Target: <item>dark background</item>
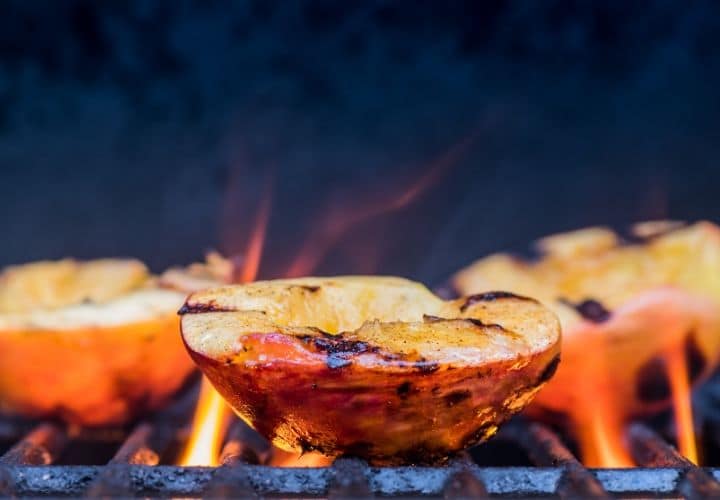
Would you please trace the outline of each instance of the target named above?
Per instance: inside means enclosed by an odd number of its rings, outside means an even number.
[[[543,234],[594,224],[623,227],[636,220],[663,218],[720,220],[720,61],[720,8],[716,1],[594,2],[242,1],[0,2],[0,265],[43,258],[127,255],[144,259],[156,270],[198,259],[208,247],[242,253],[262,193],[272,186],[272,213],[261,277],[282,276],[311,234],[334,235],[317,273],[379,272],[404,275],[436,283],[476,257],[495,250],[522,248]],[[401,198],[429,173],[431,183],[407,204]]]

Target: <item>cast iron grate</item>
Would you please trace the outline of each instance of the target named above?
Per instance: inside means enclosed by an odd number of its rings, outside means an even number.
[[[0,457],[0,496],[177,497],[318,497],[417,496],[438,497],[473,496],[538,497],[682,497],[695,498],[720,497],[720,469],[697,467],[683,458],[654,430],[643,424],[633,424],[628,433],[630,448],[639,467],[631,469],[587,469],[582,465],[554,431],[542,424],[520,420],[508,423],[498,438],[499,443],[507,443],[522,451],[529,466],[484,466],[469,452],[440,467],[371,467],[358,459],[340,458],[329,467],[307,468],[284,468],[265,465],[269,454],[268,444],[241,422],[235,422],[227,433],[221,456],[222,466],[217,468],[162,465],[162,459],[182,438],[196,394],[193,388],[173,406],[153,419],[139,423],[125,435],[120,431],[74,431],[50,422],[43,422],[30,429]],[[103,465],[65,465],[74,447],[89,443],[108,445],[114,452]],[[0,437],[5,439],[22,430],[28,423],[0,422]]]

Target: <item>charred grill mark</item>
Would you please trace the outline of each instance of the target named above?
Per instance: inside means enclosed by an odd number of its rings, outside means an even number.
[[[212,300],[206,303],[195,303],[191,304],[187,302],[178,310],[178,315],[191,314],[198,314],[214,312],[233,312],[234,309],[219,306],[214,300]]]
[[[464,312],[471,306],[481,302],[490,302],[503,299],[514,299],[526,301],[536,302],[534,299],[503,291],[492,291],[468,296],[465,301],[460,307],[460,312]]]
[[[345,339],[338,335],[332,335],[322,332],[325,335],[319,336],[306,335],[297,337],[303,342],[313,347],[316,351],[325,353],[327,356],[327,366],[331,369],[338,369],[352,364],[352,358],[357,355],[369,352],[377,353],[380,349],[365,342],[361,341]]]
[[[559,365],[561,359],[558,353],[546,366],[540,376],[537,383],[538,385],[546,382],[552,378],[556,372]]]
[[[426,323],[451,322],[456,321],[462,321],[470,323],[474,326],[482,329],[493,328],[500,330],[503,334],[514,337],[518,337],[518,334],[506,329],[502,325],[495,323],[486,323],[477,318],[444,318],[432,315],[423,315],[423,321]]]
[[[405,381],[397,387],[396,391],[398,396],[402,399],[406,399],[412,388],[412,384],[409,381]]]
[[[433,373],[439,369],[439,363],[432,361],[428,361],[422,358],[414,363],[413,366],[422,374],[429,374]]]
[[[611,312],[607,309],[604,306],[601,302],[593,299],[587,299],[578,303],[574,303],[564,298],[560,298],[558,301],[574,309],[585,319],[594,323],[602,323],[608,320],[611,316]]]
[[[462,402],[471,397],[471,392],[468,390],[457,390],[459,391],[454,391],[444,396],[443,399],[448,407],[452,407]]]

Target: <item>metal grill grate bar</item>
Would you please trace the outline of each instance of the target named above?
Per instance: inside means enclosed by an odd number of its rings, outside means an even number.
[[[328,498],[367,498],[373,496],[369,485],[368,478],[369,468],[367,463],[358,459],[338,458],[330,468],[332,476],[331,483],[328,489]]]
[[[511,436],[515,442],[525,449],[531,459],[536,465],[545,467],[558,466],[563,467],[563,474],[558,485],[558,494],[562,497],[608,498],[610,496],[595,476],[578,461],[562,442],[557,434],[544,425],[517,421],[509,424],[506,428],[506,435]]]
[[[157,451],[150,446],[150,439],[154,430],[153,426],[148,423],[142,423],[135,428],[118,450],[110,461],[108,465],[119,464],[156,465],[160,462],[160,457]]]
[[[59,426],[52,423],[42,423],[23,438],[9,450],[0,458],[0,465],[47,465],[54,462],[67,444],[67,435],[64,429]]]
[[[644,425],[635,423],[629,427],[628,434],[631,452],[638,464],[651,467],[674,467],[682,470],[683,474],[676,489],[687,498],[720,498],[720,484],[713,476],[684,458],[670,445],[651,429]]]
[[[264,464],[269,457],[272,448],[268,442],[241,420],[235,420],[231,426],[227,434],[225,443],[222,449],[220,457],[220,463],[224,465],[253,464]]]

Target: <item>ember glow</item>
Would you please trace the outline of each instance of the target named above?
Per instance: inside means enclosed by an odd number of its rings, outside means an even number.
[[[179,462],[183,466],[219,466],[219,457],[223,439],[231,418],[231,412],[224,400],[217,392],[206,378],[203,378],[201,391],[196,408],[190,435],[188,442]],[[237,282],[242,283],[250,282],[255,280],[259,270],[270,212],[271,202],[271,194],[269,188],[263,197],[243,259],[242,264],[234,275]]]
[[[333,459],[322,454],[310,452],[310,453],[299,454],[285,451],[277,448],[274,448],[269,464],[269,465],[279,467],[294,467],[298,468],[303,467],[322,467],[330,465],[332,463]]]

